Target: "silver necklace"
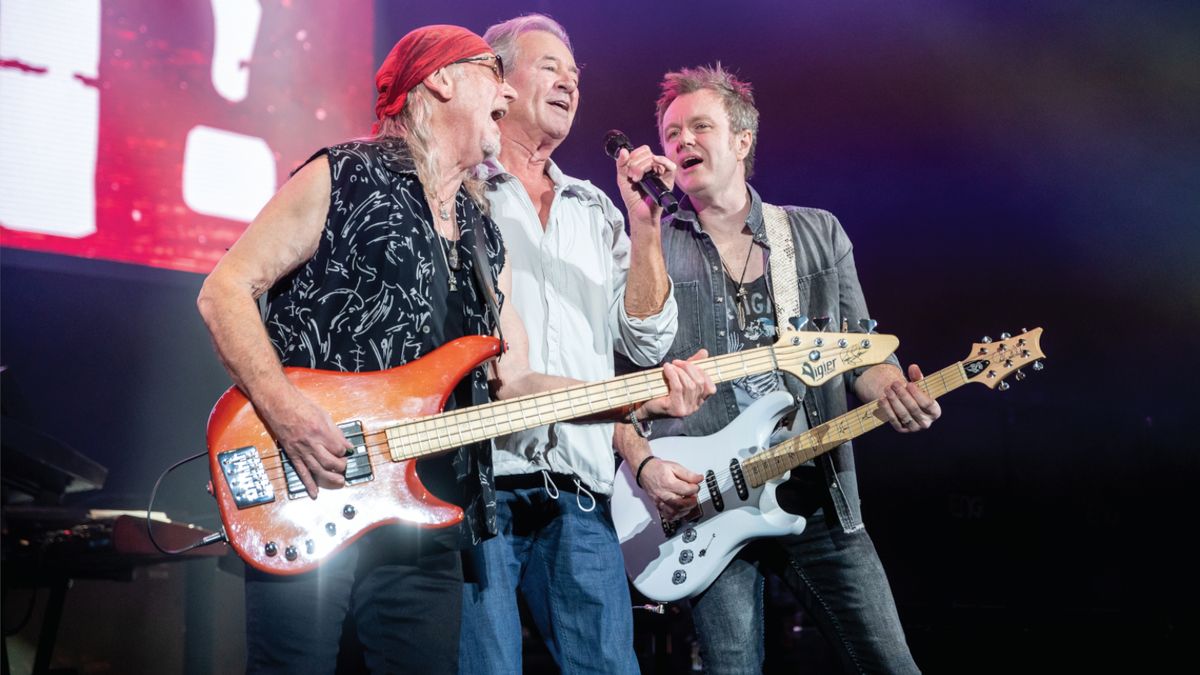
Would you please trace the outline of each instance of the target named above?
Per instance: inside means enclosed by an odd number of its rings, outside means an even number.
[[[456,273],[462,268],[458,250],[458,237],[452,240],[442,235],[437,227],[433,227],[433,233],[438,242],[438,248],[449,272],[448,287],[450,291],[458,291]],[[434,195],[438,202],[437,214],[441,221],[451,221],[450,213],[447,207],[450,198],[441,199]],[[453,222],[454,235],[459,235],[457,218]]]

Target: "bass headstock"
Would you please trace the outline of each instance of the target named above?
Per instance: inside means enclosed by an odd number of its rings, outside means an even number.
[[[820,386],[834,377],[853,369],[881,363],[898,348],[899,340],[895,336],[871,332],[876,324],[870,320],[860,320],[860,324],[866,332],[857,333],[845,332],[846,327],[843,322],[843,332],[803,331],[798,329],[808,323],[807,317],[800,317],[788,325],[783,326],[773,350],[778,369],[790,372],[809,386]],[[828,321],[817,318],[812,320],[812,324],[823,330]]]
[[[1005,381],[1008,376],[1015,373],[1014,379],[1018,381],[1024,379],[1025,373],[1020,369],[1032,363],[1031,370],[1038,371],[1043,369],[1042,359],[1046,358],[1040,346],[1040,340],[1043,330],[1041,327],[1030,330],[1024,328],[1021,334],[1013,336],[1002,332],[999,340],[993,341],[989,336],[972,346],[972,351],[961,363],[969,382],[977,382],[991,388],[1003,391],[1009,389],[1009,384]]]

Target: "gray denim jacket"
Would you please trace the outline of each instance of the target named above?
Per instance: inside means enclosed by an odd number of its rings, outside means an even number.
[[[726,297],[719,253],[709,236],[703,232],[688,199],[684,199],[677,214],[663,221],[662,230],[663,249],[678,308],[678,330],[666,360],[688,357],[703,346],[714,356],[727,352],[725,305],[716,299]],[[854,331],[860,318],[870,318],[858,279],[850,242],[838,220],[828,211],[790,206],[786,209],[795,243],[801,313],[810,317],[829,316],[831,331],[840,328],[843,318]],[[862,527],[851,443],[846,443],[816,460],[829,500],[841,527],[849,533]],[[705,436],[718,431],[732,422],[739,412],[732,385],[723,382],[695,414],[683,419],[657,420],[653,426],[654,436]],[[784,376],[787,387],[799,401],[808,393],[825,421],[847,411],[846,389],[851,388],[860,372],[850,372],[810,391],[798,378]],[[748,185],[752,205],[746,222],[756,241],[769,250],[763,221],[761,197]],[[803,413],[796,419],[800,429],[806,428]],[[900,366],[894,355],[887,362]],[[767,265],[767,281],[770,288],[770,271]]]

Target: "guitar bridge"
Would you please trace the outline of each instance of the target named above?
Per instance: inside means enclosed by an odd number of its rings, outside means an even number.
[[[339,429],[354,446],[350,454],[346,456],[345,484],[349,486],[373,480],[373,474],[361,422],[348,422],[340,425]],[[297,473],[290,458],[281,450],[280,454],[287,483],[287,492],[289,500],[306,496],[307,492]]]
[[[252,445],[218,454],[218,461],[235,505],[240,509],[274,501],[274,491],[259,454]]]

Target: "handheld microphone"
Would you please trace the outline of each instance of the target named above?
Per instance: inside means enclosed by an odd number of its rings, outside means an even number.
[[[647,172],[638,182],[640,188],[664,209],[665,213],[672,214],[678,210],[678,202],[675,196],[654,173]],[[610,130],[605,134],[604,145],[605,153],[613,159],[617,158],[619,151],[623,148],[632,152],[633,149],[626,135],[619,130]]]

